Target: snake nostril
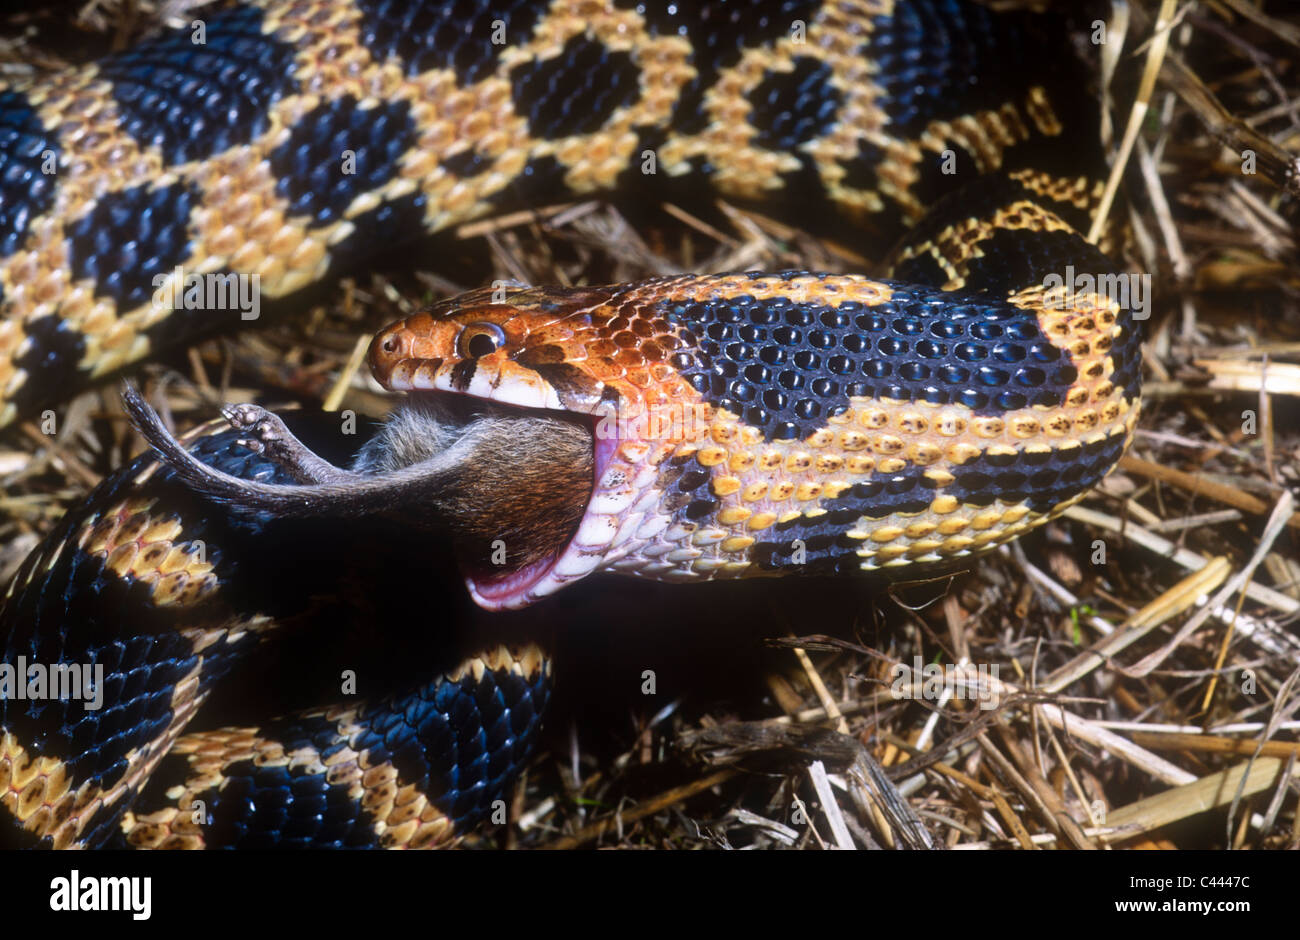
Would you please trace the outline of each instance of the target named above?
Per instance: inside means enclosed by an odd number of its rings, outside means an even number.
[[[397,352],[400,347],[400,341],[396,335],[391,335],[382,340],[381,347],[384,352],[392,354]]]

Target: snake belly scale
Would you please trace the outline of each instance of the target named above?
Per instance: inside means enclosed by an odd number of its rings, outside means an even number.
[[[594,485],[574,535],[549,558],[503,575],[464,569],[471,598],[487,610],[525,606],[598,570],[671,581],[902,568],[923,573],[1019,536],[1081,498],[1118,460],[1136,428],[1140,394],[1139,340],[1131,312],[1098,293],[1072,294],[1043,286],[1069,264],[1099,276],[1119,269],[1080,235],[1098,201],[1093,118],[1057,20],[951,0],[711,0],[693,6],[617,0],[268,0],[219,8],[194,28],[171,30],[99,62],[0,89],[0,426],[162,349],[238,324],[239,311],[172,309],[154,297],[186,272],[256,277],[262,294],[280,298],[365,260],[381,244],[548,199],[642,187],[647,153],[665,177],[698,177],[733,200],[808,200],[897,243],[888,279],[800,272],[671,277],[618,286],[470,292],[385,328],[371,345],[372,372],[391,391],[471,397],[498,407],[570,412],[591,425]],[[101,664],[103,705],[0,696],[0,831],[6,844],[49,847],[432,846],[450,844],[491,814],[527,760],[549,692],[550,663],[535,637],[465,637],[439,654],[440,667],[369,696],[199,732],[191,722],[267,650],[333,616],[316,599],[324,581],[365,584],[369,547],[391,559],[394,532],[358,539],[344,557],[323,557],[320,522],[237,511],[190,490],[160,457],[148,453],[111,476],[44,538],[7,589],[0,612],[4,663]],[[284,485],[293,478],[224,425],[207,425],[183,441],[201,462],[232,477]],[[401,618],[395,600],[356,591],[374,624]],[[306,581],[282,584],[275,552],[303,552]]]

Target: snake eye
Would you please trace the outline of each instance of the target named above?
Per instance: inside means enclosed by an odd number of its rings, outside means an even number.
[[[494,323],[477,322],[466,325],[458,336],[458,354],[463,358],[479,358],[491,354],[505,344],[506,339],[503,329]]]

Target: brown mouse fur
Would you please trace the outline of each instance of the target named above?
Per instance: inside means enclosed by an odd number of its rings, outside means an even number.
[[[124,390],[125,406],[144,437],[190,488],[224,504],[289,517],[357,517],[379,514],[419,528],[450,533],[465,564],[488,565],[496,539],[506,543],[507,565],[512,569],[551,557],[563,547],[581,520],[591,492],[594,470],[591,429],[579,420],[559,413],[514,410],[457,396],[413,396],[391,415],[384,428],[362,448],[350,469],[328,468],[326,482],[280,485],[244,480],[203,465],[175,440],[137,392]],[[321,459],[294,440],[301,454],[314,462]]]

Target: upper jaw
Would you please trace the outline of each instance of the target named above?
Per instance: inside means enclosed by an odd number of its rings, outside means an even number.
[[[464,385],[458,384],[457,372],[440,359],[410,359],[398,360],[385,366],[383,374],[375,376],[384,387],[392,391],[442,391],[519,407],[561,411],[567,410],[553,387],[533,371],[504,360],[496,369],[476,368]]]

